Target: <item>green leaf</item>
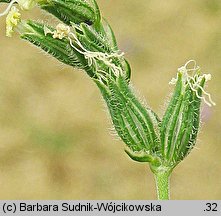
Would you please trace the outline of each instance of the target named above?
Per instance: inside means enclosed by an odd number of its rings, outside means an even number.
[[[156,159],[152,156],[146,152],[145,151],[135,152],[128,148],[126,148],[125,151],[130,158],[135,161],[140,162],[149,162],[151,163],[155,161]]]

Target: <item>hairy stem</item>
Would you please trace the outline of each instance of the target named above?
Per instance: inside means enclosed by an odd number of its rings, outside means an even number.
[[[169,182],[171,171],[162,171],[164,172],[159,172],[154,174],[155,176],[156,185],[157,189],[157,194],[158,200],[169,200],[170,198],[170,189],[169,191],[170,187]]]

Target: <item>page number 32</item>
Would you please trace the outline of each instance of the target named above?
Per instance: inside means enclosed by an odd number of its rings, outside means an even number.
[[[217,211],[217,203],[206,203],[206,209],[203,211]]]

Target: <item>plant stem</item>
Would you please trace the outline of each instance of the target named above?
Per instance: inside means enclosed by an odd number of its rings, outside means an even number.
[[[171,172],[172,171],[166,171],[162,172],[159,172],[154,174],[155,176],[156,185],[157,189],[157,194],[158,200],[168,200],[170,199],[169,188],[170,188],[169,184],[169,180]]]

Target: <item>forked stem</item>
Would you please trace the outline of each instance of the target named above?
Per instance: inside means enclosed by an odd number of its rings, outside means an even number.
[[[169,183],[171,171],[165,171],[163,172],[159,172],[154,174],[155,176],[156,185],[157,189],[157,196],[158,200],[169,200],[170,198],[170,181]]]

